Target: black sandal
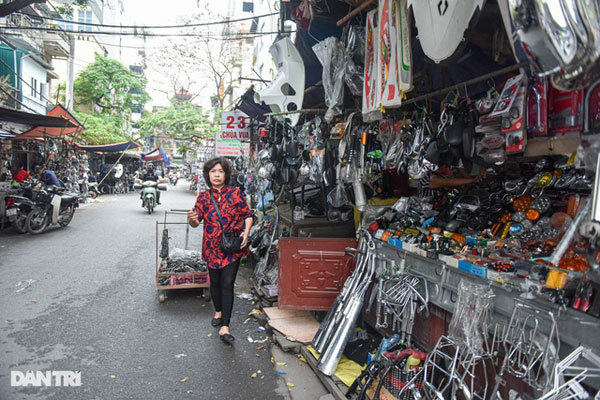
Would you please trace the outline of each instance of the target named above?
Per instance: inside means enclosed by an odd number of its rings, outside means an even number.
[[[211,324],[213,327],[217,327],[222,325],[222,318],[213,318],[211,322]]]
[[[220,336],[221,340],[226,343],[230,345],[233,345],[235,338],[230,334],[226,334],[228,333],[221,335]]]

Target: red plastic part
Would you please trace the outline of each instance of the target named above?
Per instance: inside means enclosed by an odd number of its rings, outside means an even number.
[[[550,117],[550,133],[554,135],[559,134],[563,134],[571,132],[580,132],[583,127],[583,97],[584,99],[583,89],[565,92],[558,90],[551,86],[549,92],[549,104],[548,109]]]

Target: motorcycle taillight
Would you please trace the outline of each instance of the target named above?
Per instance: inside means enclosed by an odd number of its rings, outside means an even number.
[[[17,202],[15,200],[11,198],[7,198],[6,201],[6,205],[11,205]]]

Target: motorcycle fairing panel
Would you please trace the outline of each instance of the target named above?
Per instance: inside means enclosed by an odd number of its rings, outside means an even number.
[[[268,86],[255,94],[255,99],[258,103],[263,102],[269,106],[273,112],[282,112],[298,110],[302,108],[305,86],[305,74],[304,63],[300,54],[289,37],[285,37],[271,45],[270,51],[278,72],[274,78]],[[296,113],[277,118],[281,120],[289,119],[292,126],[296,125],[301,115]]]
[[[408,0],[407,6],[412,8],[418,33],[418,37],[425,55],[437,64],[449,59],[461,52],[462,48],[461,44],[466,44],[470,31],[475,27],[486,0]]]
[[[395,107],[400,106],[402,102],[403,92],[409,91],[412,87],[412,77],[410,39],[410,32],[408,19],[406,15],[406,0],[382,0],[378,8],[379,14],[379,57],[381,80],[381,104],[386,107]]]
[[[51,202],[52,208],[52,224],[55,225],[58,223],[58,218],[60,213],[61,197],[62,196],[57,195],[53,195]]]
[[[362,107],[363,121],[370,121],[374,118],[368,118],[372,113],[376,113],[379,109],[381,104],[381,83],[379,69],[379,51],[380,51],[378,30],[377,26],[377,10],[372,10],[367,13],[365,31],[366,38],[365,43],[365,57],[364,80]]]

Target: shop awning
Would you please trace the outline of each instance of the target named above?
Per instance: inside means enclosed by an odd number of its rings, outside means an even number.
[[[0,130],[0,139],[13,138],[17,135],[15,135],[5,130],[1,129]]]
[[[76,130],[80,124],[78,123],[76,119],[66,119],[61,115],[57,115],[49,113],[48,115],[44,115],[19,111],[2,107],[0,107],[0,121],[7,121],[27,125],[31,125],[37,127],[32,129],[42,128],[49,129],[53,128],[59,131],[64,128],[66,130]]]
[[[79,149],[88,151],[93,152],[122,152],[126,150],[137,149],[141,147],[137,142],[133,141],[123,142],[119,143],[103,145],[76,145]]]
[[[170,160],[169,160],[167,155],[159,147],[146,154],[142,154],[142,159],[145,161],[160,161],[165,162],[165,166],[170,164]]]
[[[48,125],[33,123],[27,123],[31,125],[35,125],[35,127],[18,136],[21,137],[57,137],[78,132],[86,128],[72,115],[72,114],[61,105],[59,104],[52,109],[45,118],[53,118],[62,121],[62,124],[52,125]]]

